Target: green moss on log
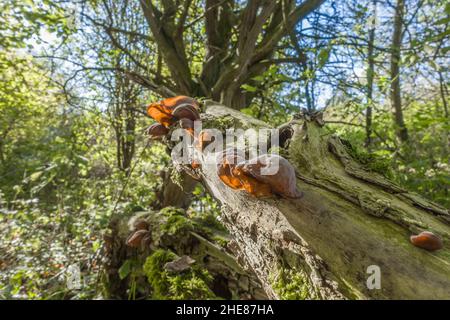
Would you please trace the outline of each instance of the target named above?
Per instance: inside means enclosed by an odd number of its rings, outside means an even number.
[[[166,223],[161,226],[161,231],[170,235],[183,234],[190,231],[194,231],[194,226],[192,222],[189,218],[185,216],[185,210],[171,207],[166,207],[159,212],[164,216],[167,217]]]
[[[347,151],[350,156],[355,160],[364,166],[365,169],[378,173],[386,177],[392,177],[392,174],[389,160],[380,157],[374,154],[360,149],[353,145],[347,140],[340,138]]]
[[[305,272],[301,270],[296,268],[290,269],[281,267],[273,274],[269,277],[272,284],[272,287],[278,295],[280,299],[285,300],[296,300],[317,299],[317,295],[313,292],[312,287]]]
[[[152,294],[151,298],[156,299],[182,300],[185,299],[212,299],[216,297],[208,285],[212,282],[212,278],[208,271],[194,266],[190,269],[180,273],[172,273],[164,269],[164,265],[168,262],[173,261],[177,257],[172,251],[159,249],[147,258],[143,266],[143,270],[152,289]]]

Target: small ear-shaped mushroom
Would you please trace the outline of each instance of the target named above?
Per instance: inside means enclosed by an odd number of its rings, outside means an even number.
[[[430,251],[434,251],[442,248],[443,247],[443,243],[441,239],[437,236],[431,232],[427,231],[423,231],[418,235],[414,235],[410,237],[410,240],[413,245],[427,250]]]
[[[185,103],[178,106],[173,110],[172,114],[175,118],[180,119],[184,119],[184,118],[188,119],[192,121],[199,120],[200,116],[198,111],[195,106],[192,105],[187,103]]]
[[[228,186],[234,189],[238,189],[238,190],[242,189],[242,184],[239,178],[233,176],[231,172],[232,167],[233,167],[239,162],[244,159],[238,154],[237,150],[231,148],[224,150],[218,154],[216,159],[217,165],[217,173],[220,179]]]
[[[211,130],[206,129],[201,131],[200,132],[195,142],[195,147],[198,151],[202,152],[206,147],[207,146],[214,141],[214,137],[210,131]]]
[[[152,139],[160,139],[168,133],[170,131],[165,126],[159,123],[155,123],[146,129],[146,133],[151,136]]]
[[[288,160],[278,155],[272,154],[265,154],[247,162],[240,163],[236,168],[253,177],[259,181],[270,185],[272,192],[277,194],[286,198],[298,198],[302,196],[302,192],[298,191],[296,184],[296,177],[295,170]]]
[[[231,172],[231,169],[229,164],[223,163],[223,164],[217,166],[217,173],[220,179],[229,187],[233,189],[240,190],[241,190],[243,186],[240,179],[234,176]]]
[[[167,127],[173,124],[176,120],[182,118],[177,118],[172,114],[177,107],[181,105],[188,105],[192,108],[198,112],[199,106],[198,102],[194,99],[186,96],[177,96],[175,97],[169,98],[150,104],[147,109],[147,114],[158,122]]]
[[[164,104],[163,101],[158,101],[160,102],[155,102],[151,104],[147,107],[147,114],[158,122],[162,124],[163,126],[168,127],[173,124],[175,120],[172,115],[173,107],[169,107]]]
[[[194,159],[193,161],[192,159],[191,166],[193,169],[197,169],[201,167],[201,163]]]
[[[131,234],[128,238],[126,242],[127,246],[137,248],[141,245],[141,242],[144,237],[149,234],[149,231],[147,230],[138,230]]]
[[[261,182],[249,175],[240,170],[237,166],[233,166],[235,167],[231,169],[231,174],[235,177],[239,179],[242,186],[241,189],[245,190],[250,194],[256,197],[268,197],[272,195],[271,186],[263,182]]]
[[[167,107],[162,104],[158,102],[157,103],[153,103],[148,106],[147,110],[147,114],[155,120],[161,124],[166,127],[168,127],[175,122],[175,118],[174,120],[171,112],[172,112],[171,108]]]
[[[199,103],[194,99],[190,97],[186,96],[177,96],[175,97],[167,98],[159,102],[161,104],[173,110],[178,106],[182,104],[188,104],[192,106],[198,110],[199,108]]]
[[[217,172],[220,179],[228,186],[237,190],[244,190],[256,197],[266,197],[272,195],[269,184],[261,182],[237,168],[237,163],[242,162],[243,158],[236,149],[227,149],[220,154],[219,155],[219,160],[217,168]]]
[[[186,130],[192,136],[194,136],[194,122],[191,120],[187,118],[183,118],[179,120],[180,127]]]

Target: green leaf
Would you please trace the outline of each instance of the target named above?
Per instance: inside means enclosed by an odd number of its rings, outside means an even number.
[[[277,77],[279,80],[289,82],[287,81],[292,81],[294,80],[290,77],[284,74],[281,74],[277,75]]]
[[[126,260],[119,269],[118,271],[120,279],[122,280],[126,278],[130,273],[131,271],[132,264],[131,260]]]
[[[36,172],[32,174],[31,174],[29,178],[31,182],[35,182],[36,181],[40,178],[43,173],[43,171],[38,171]]]
[[[257,90],[257,88],[247,84],[245,84],[240,87],[246,91],[251,92],[256,92]]]
[[[450,18],[448,17],[446,18],[444,18],[439,20],[435,22],[435,25],[448,24],[450,22]]]
[[[330,52],[330,48],[326,48],[321,50],[320,51],[318,55],[318,61],[319,67],[323,67],[327,61],[328,61]]]
[[[252,79],[258,82],[260,82],[264,81],[264,77],[263,75],[259,75],[252,78]]]

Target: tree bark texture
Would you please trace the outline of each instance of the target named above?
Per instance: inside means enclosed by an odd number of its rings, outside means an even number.
[[[375,37],[377,14],[377,5],[375,0],[372,3],[372,11],[371,22],[369,32],[367,59],[368,59],[367,78],[367,98],[366,121],[366,138],[365,145],[369,149],[372,141],[372,116],[373,94],[373,83],[375,72],[375,56],[374,49]]]
[[[408,133],[404,121],[401,98],[400,74],[401,52],[401,48],[403,29],[403,19],[405,7],[404,0],[398,0],[395,11],[394,27],[391,50],[391,103],[393,108],[397,134],[398,138],[403,142],[408,140]]]
[[[226,186],[218,177],[215,166],[208,163],[207,159],[215,154],[203,154],[201,180],[209,191],[221,205],[223,221],[236,243],[241,261],[258,276],[269,298],[299,297],[314,299],[445,299],[450,297],[450,215],[448,210],[403,189],[379,174],[369,170],[355,158],[348,143],[337,136],[331,134],[323,127],[320,115],[311,115],[300,115],[282,128],[292,133],[291,140],[285,143],[285,155],[296,170],[297,186],[305,195],[299,199],[283,199],[279,198],[257,199],[242,191],[236,191]],[[202,127],[227,119],[242,129],[269,127],[269,125],[213,102],[207,102]],[[409,240],[410,235],[428,230],[443,238],[444,248],[435,252],[429,252],[412,245]],[[367,268],[372,265],[378,266],[381,271],[381,289],[368,289],[366,282],[368,277]]]

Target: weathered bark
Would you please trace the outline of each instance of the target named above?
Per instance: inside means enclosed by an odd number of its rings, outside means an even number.
[[[239,247],[240,257],[248,268],[254,270],[270,298],[281,298],[299,293],[301,297],[323,299],[365,298],[384,299],[433,299],[450,297],[450,266],[449,259],[450,215],[448,210],[403,189],[378,174],[367,169],[354,158],[347,143],[322,128],[320,119],[304,115],[284,126],[293,132],[289,145],[284,152],[296,170],[298,188],[305,193],[301,199],[256,199],[243,192],[232,190],[221,182],[217,175],[215,166],[206,161],[215,154],[203,154],[201,174],[202,181],[208,190],[221,204],[223,221]],[[225,119],[239,128],[261,128],[269,125],[215,103],[206,102],[206,111],[203,117],[203,127],[216,125]],[[409,236],[425,230],[432,231],[444,240],[444,248],[435,252],[429,252],[411,245]],[[381,268],[381,289],[369,290],[366,285],[367,269],[371,264]],[[290,292],[284,292],[282,283],[290,283]]]
[[[391,97],[391,104],[394,110],[394,114],[397,136],[402,141],[408,141],[408,134],[406,126],[405,126],[402,108],[400,80],[401,45],[403,32],[402,31],[404,11],[405,4],[403,0],[398,0],[395,11],[394,27],[391,50],[391,87],[390,91]]]
[[[168,173],[164,180],[164,185],[161,191],[162,195],[160,197],[161,201],[158,207],[163,208],[169,206],[187,209],[191,202],[191,197],[192,191],[197,183],[197,182],[188,175],[182,173],[180,185],[174,183],[172,179]]]

